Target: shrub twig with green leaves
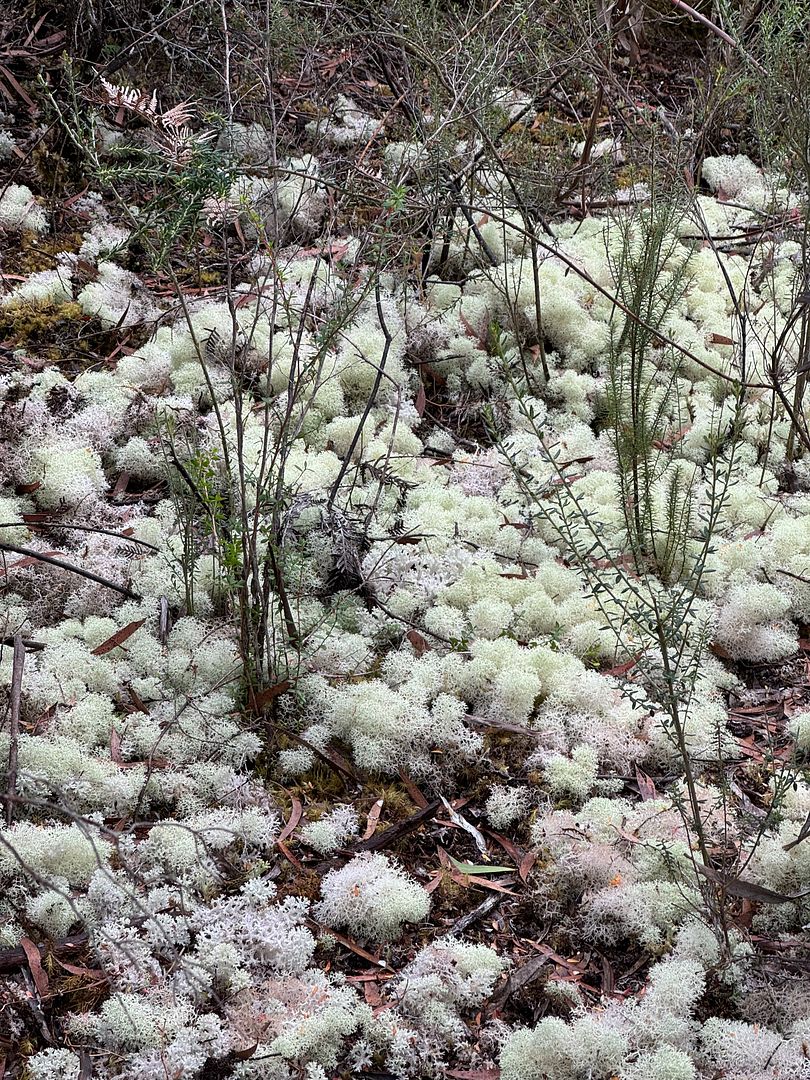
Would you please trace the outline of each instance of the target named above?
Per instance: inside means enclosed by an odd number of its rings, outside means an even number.
[[[740,384],[733,386],[726,409],[718,407],[713,439],[700,476],[697,467],[673,458],[667,400],[678,398],[679,364],[654,332],[677,303],[686,282],[688,254],[679,252],[673,229],[682,212],[672,201],[654,201],[650,209],[618,223],[620,243],[612,265],[625,310],[619,311],[607,359],[608,427],[617,462],[618,492],[625,528],[612,536],[586,507],[576,489],[576,463],[561,460],[559,450],[547,444],[534,409],[532,387],[506,372],[523,419],[537,437],[550,470],[550,482],[541,483],[498,435],[493,419],[489,428],[529,505],[550,530],[592,594],[615,643],[617,659],[629,664],[642,697],[663,711],[665,729],[678,754],[685,780],[686,798],[681,807],[685,825],[695,840],[697,862],[707,872],[695,875],[720,938],[728,945],[728,927],[722,883],[705,831],[703,806],[689,739],[688,712],[700,680],[701,661],[709,641],[709,629],[699,601],[735,469],[735,449],[740,437],[745,392]]]

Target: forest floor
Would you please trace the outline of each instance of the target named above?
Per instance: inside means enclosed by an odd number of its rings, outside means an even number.
[[[143,9],[144,27],[84,19],[84,44],[55,8],[19,4],[0,29],[0,775],[7,824],[0,832],[0,1079],[451,1077],[461,1080],[809,1079],[810,837],[810,433],[805,416],[807,191],[762,151],[743,78],[699,21],[652,22],[638,44],[625,25],[539,68],[543,47],[496,5],[446,38],[413,37],[437,10],[407,5],[401,22],[348,5],[199,5]]]

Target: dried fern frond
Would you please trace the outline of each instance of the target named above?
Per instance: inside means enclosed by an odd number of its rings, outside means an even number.
[[[195,144],[199,144],[211,138],[213,133],[196,136],[189,125],[194,117],[194,105],[190,102],[181,102],[164,112],[160,112],[156,90],[150,94],[135,88],[115,85],[102,77],[101,82],[108,106],[124,109],[140,117],[148,123],[158,138],[161,148],[179,162],[187,160]]]
[[[194,115],[192,104],[189,102],[181,102],[160,116],[159,121],[166,130],[181,131],[189,131],[189,125]]]
[[[345,590],[360,590],[363,595],[369,594],[369,587],[362,570],[362,556],[368,551],[369,541],[362,524],[337,507],[329,507],[322,498],[305,493],[294,498],[283,518],[280,531],[281,547],[306,542],[315,532],[325,536],[328,541],[332,559],[332,565],[326,586],[327,594]],[[316,522],[307,519],[306,528],[299,528],[299,521],[304,511],[314,506],[320,507],[320,520]]]
[[[205,348],[205,360],[207,365],[221,365],[239,371],[244,371],[249,347],[248,339],[240,327],[230,341],[226,341],[215,328],[210,334],[206,341]]]
[[[100,80],[106,94],[107,104],[113,107],[126,109],[135,113],[152,123],[157,123],[160,116],[157,105],[157,94],[154,90],[151,95],[135,88],[118,86],[110,82],[102,76]]]

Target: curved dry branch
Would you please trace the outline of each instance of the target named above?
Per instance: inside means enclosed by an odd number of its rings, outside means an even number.
[[[28,548],[3,541],[0,545],[0,551],[8,551],[52,565],[88,579],[120,593],[129,599],[136,600],[144,599],[141,595],[126,587],[102,577],[92,572],[61,559]]]

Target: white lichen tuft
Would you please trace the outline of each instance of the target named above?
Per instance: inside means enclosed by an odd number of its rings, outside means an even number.
[[[304,842],[322,855],[328,854],[345,845],[346,841],[359,833],[359,823],[356,811],[350,806],[338,806],[328,814],[315,821],[308,823],[300,829],[299,835]]]
[[[398,936],[406,923],[418,923],[426,917],[430,909],[430,898],[423,888],[383,854],[357,855],[345,867],[328,872],[321,883],[322,900],[314,907],[316,917],[328,926],[345,929],[361,938],[377,942],[389,941]]]
[[[10,231],[25,231],[37,234],[44,233],[48,226],[48,221],[44,210],[40,207],[28,186],[11,183],[4,188],[0,197],[0,228]]]

